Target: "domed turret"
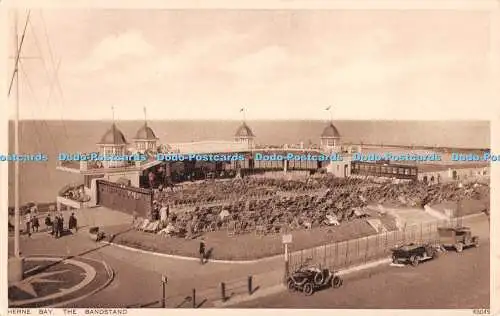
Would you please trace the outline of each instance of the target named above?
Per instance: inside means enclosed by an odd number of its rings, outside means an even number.
[[[249,149],[253,148],[255,135],[254,134],[251,129],[246,123],[247,122],[243,122],[237,130],[235,134],[235,141],[237,142],[244,143],[248,144]]]
[[[134,140],[136,147],[137,150],[144,151],[150,150],[155,151],[157,147],[157,141],[159,140],[156,136],[154,132],[147,124],[147,122],[145,122],[143,126],[138,130],[135,136]]]
[[[325,150],[331,151],[332,150],[336,150],[340,148],[340,134],[337,129],[333,124],[331,121],[324,129],[321,135],[321,147]]]
[[[333,124],[334,123],[329,123],[324,129],[321,135],[322,138],[340,138],[340,134],[337,129]]]
[[[123,133],[117,128],[115,123],[113,123],[111,127],[102,137],[98,145],[126,145],[127,143],[126,139]]]
[[[255,137],[250,127],[244,122],[243,122],[241,126],[238,129],[235,135],[235,137]]]
[[[120,156],[126,154],[126,149],[127,143],[126,139],[124,135],[117,127],[114,122],[111,127],[102,137],[98,144],[100,147],[100,153],[105,156]],[[126,165],[126,160],[115,160],[109,161],[105,160],[103,163],[104,167],[121,167]]]
[[[135,138],[137,140],[156,140],[157,138],[153,130],[146,124],[144,124],[137,132]]]

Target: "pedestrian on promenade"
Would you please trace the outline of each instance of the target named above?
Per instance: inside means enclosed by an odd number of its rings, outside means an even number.
[[[64,220],[62,212],[61,214],[60,212],[59,217],[58,226],[59,236],[60,238],[63,234],[64,228]]]
[[[50,234],[54,234],[52,223],[52,220],[50,214],[47,214],[46,218],[45,219],[45,225],[47,230]]]
[[[30,228],[32,221],[31,210],[29,210],[26,215],[25,219],[26,231],[29,237],[31,237],[31,226]]]
[[[39,225],[39,220],[37,216],[38,215],[34,215],[32,219],[33,231],[34,232],[38,232],[40,224]]]
[[[78,230],[77,225],[77,220],[73,212],[70,217],[68,222],[68,226],[69,230],[73,230],[74,228],[75,234]]]
[[[54,238],[58,239],[61,235],[61,229],[60,231],[61,225],[61,221],[60,216],[61,215],[57,214],[54,219],[53,224]]]
[[[203,239],[203,237],[200,242],[199,248],[200,262],[203,265],[205,263],[206,249],[205,243]]]
[[[57,221],[58,215],[56,214],[55,216],[54,214],[54,218],[52,222],[52,234],[54,238],[57,238]]]

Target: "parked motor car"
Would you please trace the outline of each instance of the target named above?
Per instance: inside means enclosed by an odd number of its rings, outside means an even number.
[[[462,252],[465,247],[479,247],[479,236],[473,236],[471,231],[469,227],[455,227],[457,228],[449,227],[439,227],[438,231],[440,242],[444,247],[453,248],[458,252]]]
[[[289,291],[293,292],[298,291],[302,291],[305,295],[309,296],[313,294],[316,290],[327,287],[338,288],[343,284],[343,279],[333,271],[329,269],[322,269],[317,267],[305,266],[301,266],[288,277],[287,282],[287,286]]]
[[[439,254],[438,246],[427,243],[421,244],[412,243],[401,246],[392,248],[392,262],[396,264],[410,264],[413,266],[417,266],[420,262],[431,259],[437,258]]]

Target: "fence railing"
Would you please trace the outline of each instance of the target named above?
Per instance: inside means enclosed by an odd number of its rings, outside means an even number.
[[[194,288],[182,290],[180,294],[168,295],[169,288],[167,284],[165,297],[160,296],[158,300],[146,303],[140,303],[127,306],[127,308],[156,307],[181,308],[198,308],[207,307],[215,302],[223,303],[229,301],[232,297],[237,296],[246,295],[251,296],[261,288],[255,277],[250,275],[246,278],[243,278],[230,281],[223,281],[216,285],[206,288]]]
[[[454,227],[461,226],[461,218],[454,218],[449,220],[445,220],[435,221],[408,226],[401,230],[384,232],[369,236],[356,239],[333,243],[309,249],[294,251],[290,248],[289,259],[290,270],[292,271],[307,262],[309,264],[332,269],[341,269],[356,265],[365,263],[390,256],[392,248],[405,244],[412,243],[424,243],[439,244],[438,227]]]

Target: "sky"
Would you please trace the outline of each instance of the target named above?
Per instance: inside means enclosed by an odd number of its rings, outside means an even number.
[[[135,119],[144,117],[143,108],[147,108],[148,117],[159,119],[242,119],[240,108],[244,107],[246,119],[403,119],[429,118],[482,119],[493,103],[490,14],[486,11],[420,10],[126,10],[81,9],[48,9],[32,11],[23,54],[27,58],[23,60],[20,80],[21,90],[21,119],[111,119]],[[21,30],[24,19],[22,15],[18,23]],[[326,106],[332,106],[332,111],[325,111]],[[53,79],[57,68],[58,80]]]

